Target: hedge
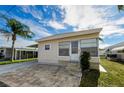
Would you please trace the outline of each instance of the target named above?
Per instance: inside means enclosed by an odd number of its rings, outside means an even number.
[[[16,63],[27,62],[37,60],[37,58],[31,58],[27,59],[23,59],[19,60],[8,61],[4,61],[0,62],[0,65],[11,64]]]

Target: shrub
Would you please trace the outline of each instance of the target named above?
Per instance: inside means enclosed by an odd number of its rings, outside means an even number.
[[[80,64],[82,72],[87,69],[89,69],[90,63],[89,59],[90,61],[90,53],[88,52],[81,52],[80,59]]]

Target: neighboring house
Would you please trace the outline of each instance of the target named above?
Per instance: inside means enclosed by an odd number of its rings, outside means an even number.
[[[41,63],[54,64],[59,63],[64,61],[65,62],[79,62],[80,53],[84,51],[86,51],[90,53],[91,57],[91,68],[95,68],[98,69],[99,65],[99,53],[98,55],[99,47],[99,34],[102,29],[103,28],[96,28],[98,29],[93,29],[80,31],[67,33],[54,35],[53,36],[49,36],[38,40],[38,61]]]
[[[15,48],[15,59],[22,59],[33,58],[37,58],[38,52],[37,54],[37,49],[35,48]],[[9,47],[0,47],[0,54],[2,54],[4,59],[11,59],[11,53],[12,55],[11,50],[13,50]]]
[[[11,48],[7,47],[0,47],[0,53],[2,56],[2,58],[7,59],[11,58]]]
[[[104,56],[105,54],[105,49],[99,49],[99,54],[100,56]]]
[[[124,42],[119,43],[108,47],[107,46],[105,54],[107,59],[111,60],[120,61],[124,61]]]

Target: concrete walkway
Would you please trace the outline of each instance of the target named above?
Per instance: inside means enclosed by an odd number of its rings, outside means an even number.
[[[31,66],[38,63],[39,62],[25,62],[21,63],[17,63],[4,65],[0,65],[0,74],[6,73],[9,72],[16,71],[18,69]]]
[[[107,72],[102,65],[99,65],[100,72]]]

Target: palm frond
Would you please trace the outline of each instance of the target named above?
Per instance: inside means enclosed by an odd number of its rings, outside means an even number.
[[[28,31],[21,31],[16,34],[22,37],[27,39],[31,39],[34,35],[34,32],[33,34],[30,30]]]
[[[98,39],[103,42],[104,42],[104,41],[100,36]]]
[[[33,31],[32,33],[30,29],[27,25],[26,25],[17,20],[13,18],[9,19],[5,16],[2,14],[0,14],[0,17],[6,20],[7,24],[7,25],[11,30],[11,35],[13,35],[14,34],[24,38],[29,39],[33,37],[34,35]],[[3,30],[1,32],[5,33],[7,31]]]
[[[34,35],[33,31],[32,33],[30,29],[27,25],[20,23],[17,25],[18,30],[16,30],[17,35],[21,36],[22,37],[27,39],[31,39]]]
[[[124,5],[119,5],[117,6],[120,13],[121,10],[124,11]]]

